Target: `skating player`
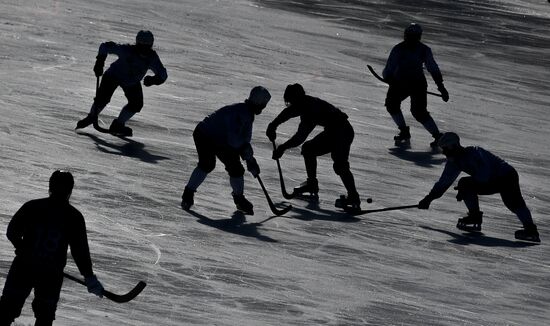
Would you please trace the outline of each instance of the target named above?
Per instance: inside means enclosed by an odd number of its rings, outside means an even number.
[[[360,198],[356,188],[354,178],[348,161],[350,148],[354,137],[354,130],[348,120],[348,116],[339,109],[325,101],[315,97],[307,95],[300,84],[287,85],[284,94],[284,100],[287,106],[267,127],[266,134],[270,141],[275,141],[277,127],[292,118],[300,117],[300,123],[296,134],[276,148],[273,153],[273,159],[279,159],[287,149],[296,147],[303,143],[301,150],[304,159],[307,176],[307,180],[294,190],[296,194],[309,193],[316,196],[319,190],[317,176],[317,157],[326,154],[330,153],[333,161],[333,168],[336,174],[339,175],[347,191],[347,195],[337,200],[337,206],[347,210],[360,211]],[[324,127],[323,131],[310,140],[306,141],[308,136],[316,126]]]
[[[482,148],[472,146],[462,147],[458,134],[448,131],[441,136],[437,143],[448,160],[441,176],[427,196],[420,201],[418,205],[419,209],[428,209],[432,201],[442,196],[447,189],[452,185],[462,171],[470,175],[460,179],[456,188],[458,192],[456,197],[458,201],[464,201],[468,211],[468,215],[458,220],[457,228],[468,231],[480,231],[483,212],[480,211],[478,195],[489,195],[499,193],[506,207],[516,215],[523,225],[523,228],[515,232],[515,239],[540,242],[539,234],[530,212],[521,194],[518,174],[514,168],[502,159]]]
[[[427,82],[423,70],[424,65],[430,73],[446,103],[449,99],[449,95],[443,83],[442,75],[429,47],[421,42],[422,30],[421,26],[413,23],[404,30],[404,40],[392,48],[383,73],[383,78],[388,82],[389,86],[385,102],[387,110],[399,129],[399,133],[394,137],[395,145],[408,144],[411,137],[409,127],[406,123],[401,108],[401,102],[410,96],[411,106],[410,110],[414,118],[423,125],[426,130],[431,134],[434,140],[430,145],[436,149],[437,141],[441,134],[435,122],[427,110]]]
[[[69,203],[74,183],[73,176],[68,172],[57,170],[51,176],[49,182],[49,197],[30,201],[24,204],[14,215],[7,228],[7,236],[15,248],[15,257],[7,276],[0,301],[0,326],[10,325],[21,313],[21,309],[30,293],[34,288],[34,298],[32,306],[36,320],[35,325],[52,325],[63,281],[63,271],[66,264],[68,247],[70,246],[72,256],[81,273],[85,278],[88,291],[102,297],[103,287],[93,273],[84,219],[81,213]]]
[[[121,87],[128,101],[121,111],[118,117],[112,121],[109,130],[112,134],[123,136],[132,136],[132,129],[125,124],[137,113],[143,108],[143,91],[141,85],[141,79],[146,87],[163,84],[167,78],[167,72],[155,50],[152,49],[154,38],[152,32],[143,30],[138,32],[135,45],[127,44],[119,44],[112,42],[105,42],[100,45],[94,69],[96,77],[103,76],[88,116],[78,122],[76,129],[84,128],[92,124],[110,101],[113,94],[117,87]],[[103,74],[104,64],[108,54],[115,54],[119,58],[112,63],[108,69]],[[155,74],[146,76],[147,70],[152,70]]]
[[[215,167],[217,157],[225,166],[230,178],[233,199],[237,209],[249,215],[253,215],[253,204],[244,197],[244,168],[241,163],[240,158],[246,161],[248,171],[255,177],[259,175],[260,169],[254,157],[251,142],[252,132],[255,115],[259,115],[269,102],[271,96],[267,89],[261,86],[257,86],[252,89],[248,98],[244,102],[223,107],[208,116],[196,126],[193,136],[198,156],[198,163],[191,175],[182,195],[181,207],[185,210],[189,210],[194,203],[194,194],[206,177]]]

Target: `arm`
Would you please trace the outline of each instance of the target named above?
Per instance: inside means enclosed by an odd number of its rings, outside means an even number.
[[[309,122],[301,121],[298,128],[297,132],[288,140],[284,143],[279,146],[279,148],[283,148],[280,150],[285,150],[291,148],[296,147],[303,143],[306,139],[308,135],[312,132],[316,125],[313,123]]]
[[[270,141],[274,141],[276,138],[276,130],[279,125],[287,121],[292,118],[296,117],[300,115],[299,111],[294,107],[292,105],[288,107],[287,107],[270,123],[269,124],[266,130],[266,134],[268,138]]]
[[[23,240],[23,232],[26,218],[27,214],[27,204],[24,204],[15,214],[8,225],[6,235],[8,239],[13,245],[16,250],[22,246]]]
[[[426,53],[425,64],[426,68],[430,73],[440,92],[444,101],[447,102],[449,99],[449,95],[443,83],[443,78],[440,70],[438,66],[433,57],[432,50],[428,47],[426,47]]]
[[[147,86],[156,85],[160,85],[164,83],[167,79],[168,76],[165,68],[157,54],[155,52],[154,56],[153,60],[152,60],[149,68],[156,74],[153,76],[146,76],[144,79],[144,85]]]
[[[382,72],[382,76],[384,80],[386,80],[389,84],[392,79],[393,79],[395,71],[398,65],[398,61],[397,56],[398,58],[396,47],[394,47],[391,51],[386,63],[385,67]]]
[[[434,185],[431,190],[418,204],[418,209],[428,209],[432,201],[438,198],[440,198],[453,183],[461,172],[461,170],[454,164],[450,162],[447,162],[440,178]]]
[[[93,276],[92,264],[90,254],[85,224],[83,216],[78,212],[78,216],[74,215],[75,222],[72,227],[71,237],[69,241],[72,256],[81,274],[86,278]]]

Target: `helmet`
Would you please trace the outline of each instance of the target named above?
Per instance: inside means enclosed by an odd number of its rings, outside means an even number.
[[[74,184],[74,179],[71,173],[67,171],[59,170],[54,171],[49,180],[49,191],[51,196],[60,197],[65,197],[71,194]]]
[[[152,47],[154,42],[154,37],[152,33],[150,31],[146,30],[142,30],[137,33],[136,38],[136,44],[138,45],[142,45]]]
[[[253,88],[252,89],[249,96],[247,100],[247,102],[256,107],[261,107],[262,109],[266,107],[267,104],[271,98],[269,91],[265,88],[261,86],[257,86]]]
[[[404,33],[404,39],[407,40],[414,40],[418,41],[421,39],[422,33],[422,29],[420,25],[415,23],[411,23],[405,30]]]
[[[295,83],[297,84],[292,84],[287,86],[284,93],[284,101],[287,103],[293,103],[295,102],[304,96],[305,96],[305,92],[303,87],[299,84]]]
[[[460,139],[458,135],[456,133],[452,132],[446,132],[439,138],[438,142],[438,146],[442,148],[455,148],[459,146],[460,146]]]

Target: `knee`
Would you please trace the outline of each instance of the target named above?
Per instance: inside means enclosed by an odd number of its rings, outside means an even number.
[[[333,163],[333,169],[337,175],[341,175],[347,173],[349,170],[350,172],[350,166],[348,161],[339,161]]]
[[[35,298],[32,304],[32,306],[36,320],[37,320],[37,325],[51,325],[55,319],[55,315],[57,304],[57,300],[41,300]],[[41,322],[38,324],[39,320]]]
[[[471,177],[464,177],[459,180],[459,181],[455,189],[458,190],[456,197],[457,201],[461,201],[467,196],[472,193],[475,193],[475,183]]]
[[[414,108],[414,106],[411,110],[412,115],[418,122],[423,123],[430,118],[430,115],[426,108]]]
[[[199,161],[199,162],[196,166],[207,174],[213,171],[215,167],[216,163],[214,159],[213,161],[203,162],[205,161]]]
[[[391,115],[398,114],[400,111],[401,113],[400,103],[398,102],[387,99],[386,100],[385,104],[387,112]]]
[[[240,162],[237,163],[229,165],[226,166],[226,170],[228,173],[230,177],[242,177],[244,174],[245,170],[243,166]]]
[[[136,113],[140,112],[143,106],[143,100],[141,99],[137,99],[130,101],[124,108],[132,112]]]
[[[309,142],[305,142],[302,146],[301,151],[301,155],[305,157],[308,157],[315,156],[314,153],[314,149],[311,143]]]

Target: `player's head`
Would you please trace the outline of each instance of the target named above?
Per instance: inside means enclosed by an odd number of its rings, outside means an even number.
[[[304,89],[300,84],[296,83],[295,84],[291,84],[286,87],[284,94],[284,100],[287,105],[287,106],[293,104],[294,104],[301,100],[306,94]]]
[[[422,34],[422,28],[419,24],[413,23],[412,23],[404,29],[404,40],[406,41],[410,41],[415,42],[420,41]]]
[[[136,38],[136,46],[140,52],[146,53],[150,51],[152,48],[154,42],[154,38],[153,33],[147,30],[141,30],[137,33]]]
[[[246,103],[250,104],[253,110],[256,115],[260,114],[267,105],[271,98],[269,91],[265,88],[261,86],[257,86],[251,89],[248,99],[245,100]]]
[[[54,171],[49,180],[49,191],[50,197],[58,198],[63,199],[69,199],[74,185],[74,179],[71,173],[67,171],[61,170]]]
[[[443,154],[448,157],[453,157],[457,155],[462,148],[459,137],[456,133],[452,132],[446,132],[440,137],[438,141],[438,145],[441,149]]]

